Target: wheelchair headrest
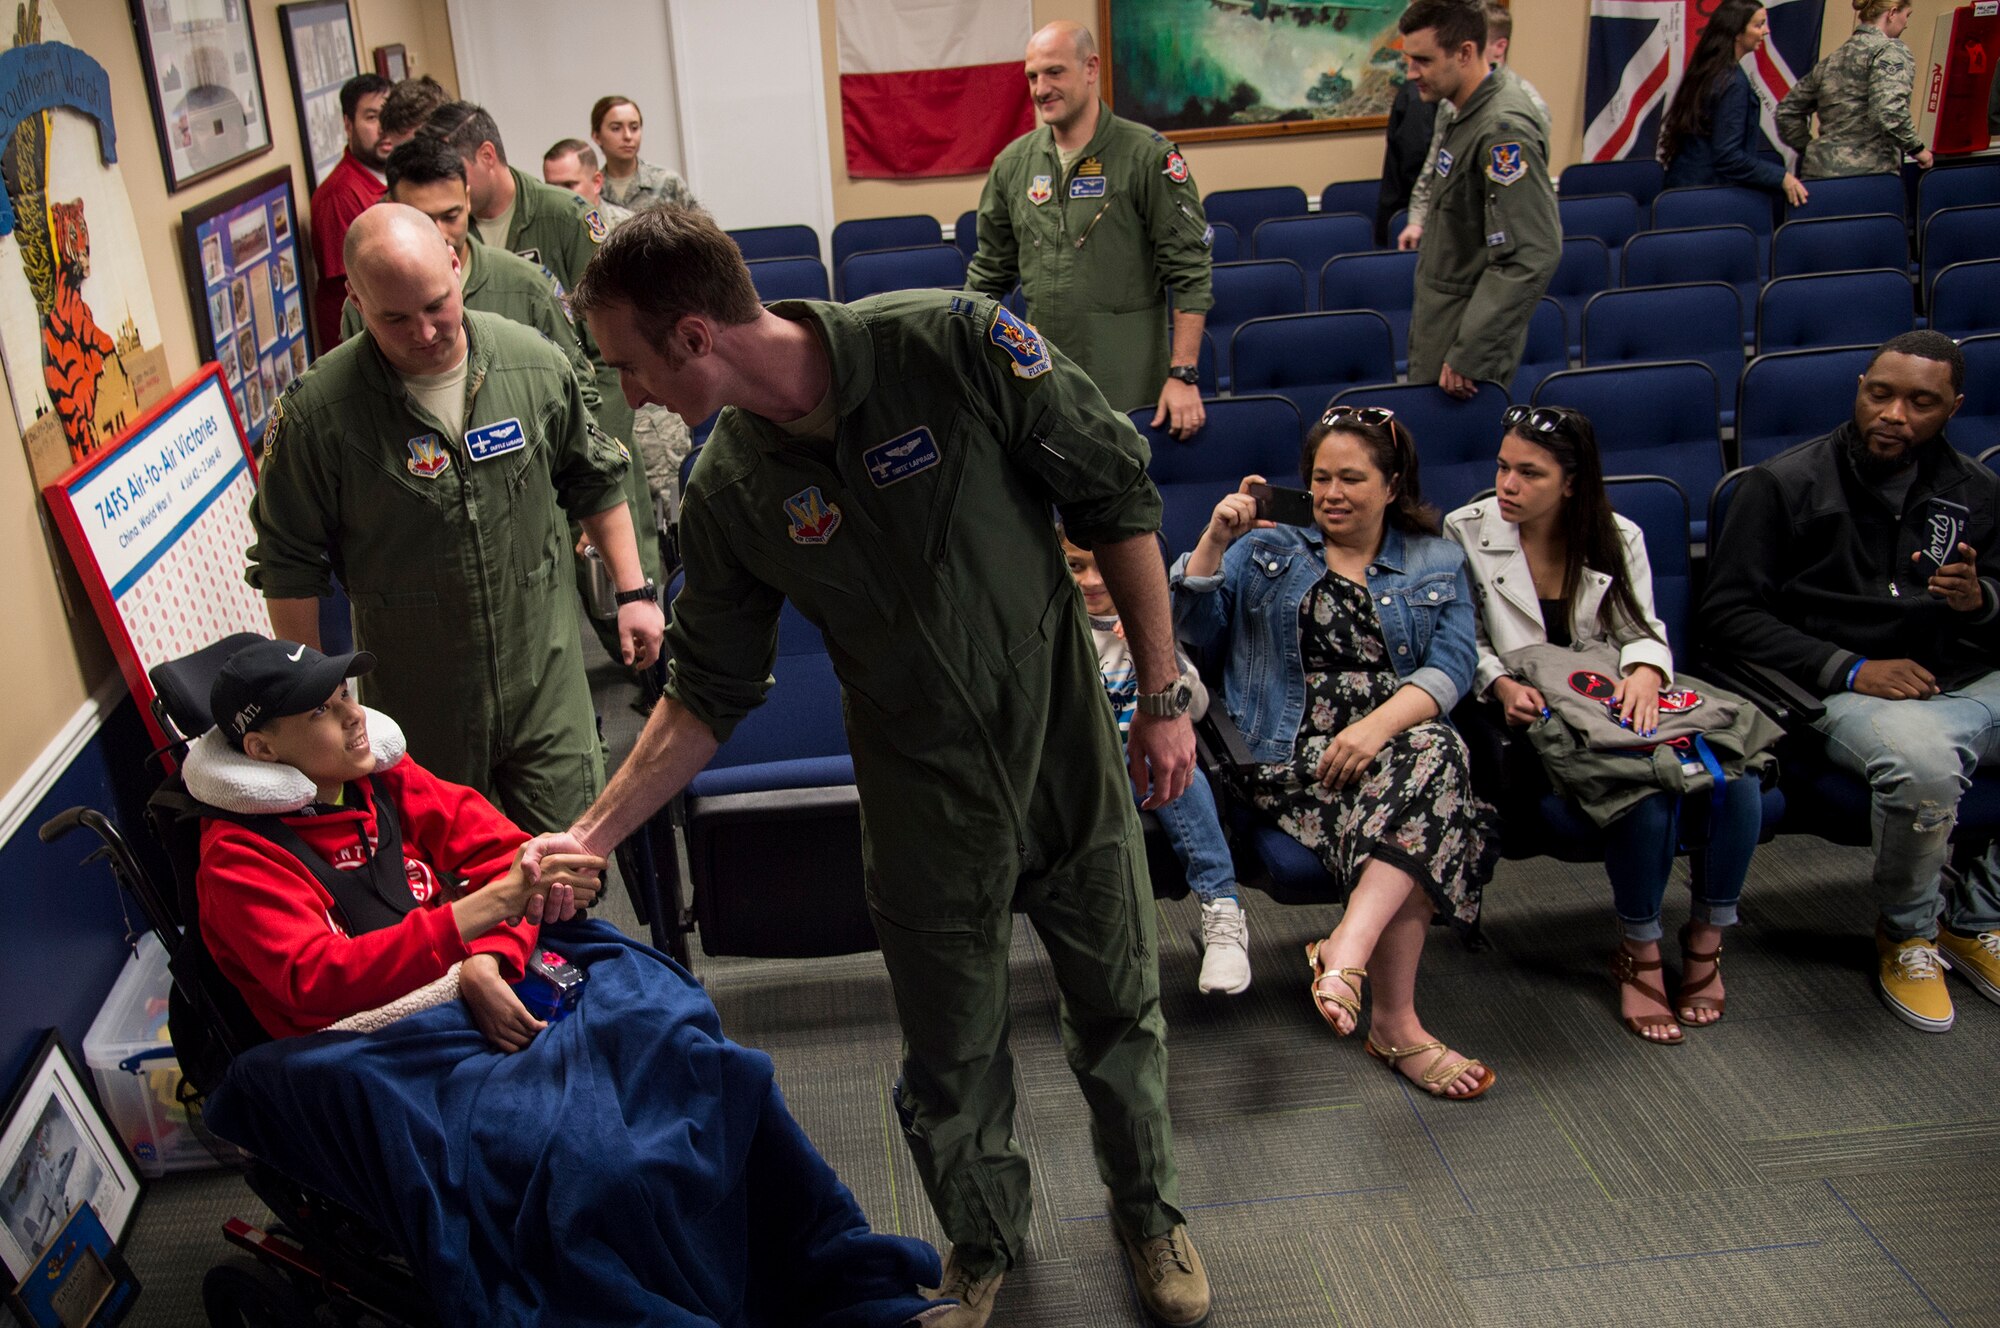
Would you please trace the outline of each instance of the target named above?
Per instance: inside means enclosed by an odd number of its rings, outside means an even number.
[[[189,655],[157,665],[149,673],[150,680],[167,713],[182,737],[190,741],[213,726],[210,710],[210,694],[216,677],[232,655],[246,646],[267,639],[259,634],[245,632],[232,634]]]

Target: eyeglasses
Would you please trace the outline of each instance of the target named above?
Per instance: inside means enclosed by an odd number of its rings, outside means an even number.
[[[1556,407],[1533,407],[1526,405],[1514,405],[1507,408],[1502,417],[1503,429],[1516,430],[1525,427],[1539,433],[1554,433],[1562,429],[1576,413],[1568,408]]]
[[[1356,422],[1368,426],[1384,426],[1396,417],[1392,409],[1378,406],[1370,407],[1332,406],[1322,416],[1319,423],[1323,426],[1332,426],[1347,422]]]

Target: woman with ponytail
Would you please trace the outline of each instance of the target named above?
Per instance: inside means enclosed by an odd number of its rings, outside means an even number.
[[[1912,126],[1911,103],[1916,59],[1900,38],[1911,20],[1912,0],[1851,0],[1858,20],[1854,34],[1794,86],[1776,110],[1777,129],[1786,144],[1801,154],[1799,175],[1809,179],[1897,172],[1906,154],[1928,170],[1933,157]],[[1816,112],[1820,128],[1818,139],[1812,138],[1811,121]]]

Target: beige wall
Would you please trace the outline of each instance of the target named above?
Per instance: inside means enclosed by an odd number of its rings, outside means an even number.
[[[1189,145],[1184,151],[1203,190],[1295,183],[1313,195],[1327,182],[1378,177],[1383,147],[1383,134],[1376,130],[1303,137]],[[1516,27],[1510,63],[1545,96],[1555,120],[1551,156],[1558,168],[1581,158],[1589,0],[1514,0]],[[948,223],[977,205],[982,176],[913,181],[851,180],[847,177],[841,135],[834,0],[820,0],[835,215],[837,219],[926,212]],[[1097,26],[1096,0],[1033,0],[1036,24],[1067,18]],[[1920,57],[1927,51],[1934,19],[1952,7],[1948,0],[1917,0],[1908,42]],[[1852,11],[1846,0],[1826,0],[1821,51],[1836,47],[1852,31]]]
[[[166,187],[128,0],[53,0],[74,42],[109,71],[123,177],[135,212],[171,377],[176,383],[197,370],[193,323],[179,257],[179,211],[283,164],[291,164],[302,213],[306,211],[304,164],[275,0],[251,0],[274,149],[171,196]],[[88,605],[70,577],[78,619],[68,617],[42,533],[42,502],[35,492],[11,410],[0,411],[0,568],[0,616],[14,650],[0,707],[0,790],[12,787],[115,665]],[[430,73],[449,87],[457,87],[445,0],[352,0],[361,64],[370,69],[375,45],[405,44],[414,72]]]

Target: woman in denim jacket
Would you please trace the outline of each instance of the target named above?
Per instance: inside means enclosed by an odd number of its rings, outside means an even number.
[[[1472,795],[1467,748],[1445,717],[1472,683],[1475,658],[1475,610],[1462,549],[1439,537],[1436,513],[1421,502],[1415,443],[1388,410],[1335,407],[1308,434],[1300,468],[1313,496],[1316,528],[1282,527],[1257,518],[1250,478],[1218,504],[1200,541],[1173,569],[1176,624],[1180,637],[1200,650],[1228,641],[1224,701],[1259,765],[1252,774],[1252,799],[1319,859],[1348,896],[1343,920],[1327,939],[1307,946],[1315,1008],[1342,1037],[1359,1023],[1363,979],[1372,971],[1373,1006],[1367,1051],[1434,1095],[1466,1101],[1492,1085],[1494,1071],[1445,1047],[1423,1027],[1414,1006],[1416,972],[1429,923],[1438,911],[1470,927],[1497,848],[1488,830],[1490,810]]]

